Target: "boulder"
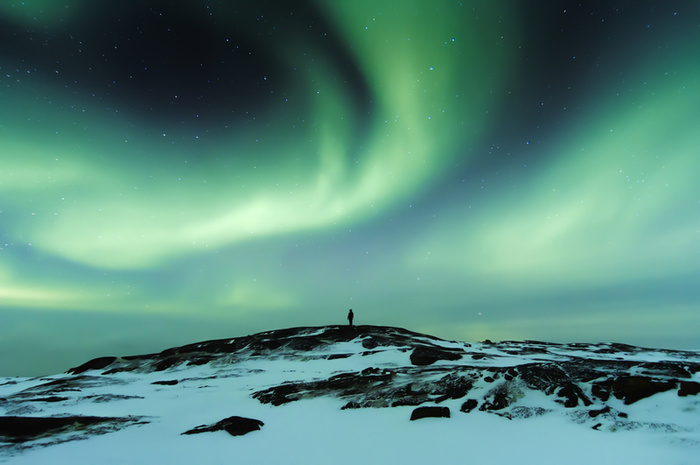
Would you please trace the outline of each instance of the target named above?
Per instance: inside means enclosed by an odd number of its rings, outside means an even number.
[[[478,406],[478,401],[474,399],[468,399],[467,401],[463,403],[460,409],[461,412],[468,413]]]
[[[178,380],[163,380],[159,381],[155,381],[150,384],[157,385],[162,385],[169,386],[176,385],[178,384]]]
[[[625,375],[619,377],[613,381],[611,386],[613,395],[617,398],[623,400],[627,406],[642,399],[658,393],[667,391],[676,387],[676,383],[672,381],[663,381],[651,379],[643,376],[638,376],[634,375],[630,376]]]
[[[236,416],[231,416],[211,425],[200,425],[181,434],[186,435],[197,434],[207,432],[212,432],[224,430],[233,436],[241,436],[253,431],[260,430],[264,424],[263,422],[259,420]]]
[[[96,358],[85,363],[77,367],[69,369],[67,373],[72,374],[79,374],[89,370],[97,370],[102,369],[110,365],[118,358],[113,356],[104,357]]]
[[[594,418],[602,414],[606,414],[611,412],[611,411],[610,407],[606,405],[606,406],[601,409],[593,410],[588,411],[590,418]]]
[[[413,410],[410,419],[412,421],[424,418],[450,418],[450,410],[448,407],[434,406],[426,406],[422,407],[419,407]]]
[[[700,383],[696,382],[686,381],[680,381],[680,388],[678,392],[678,396],[683,397],[691,395],[698,395],[700,392]]]
[[[432,347],[416,347],[410,355],[410,360],[413,365],[420,366],[430,365],[440,360],[456,361],[462,358],[462,353],[454,350],[444,349]]]

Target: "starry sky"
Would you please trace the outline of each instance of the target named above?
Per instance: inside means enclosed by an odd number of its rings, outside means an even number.
[[[533,339],[560,342],[614,341],[653,347],[700,349],[700,284],[700,3],[691,1],[411,0],[293,1],[145,0],[6,0],[0,8],[0,375],[35,375],[60,372],[96,356],[140,354],[207,339],[233,337],[282,327],[344,323],[349,307],[356,311],[355,323],[399,326],[455,340]]]

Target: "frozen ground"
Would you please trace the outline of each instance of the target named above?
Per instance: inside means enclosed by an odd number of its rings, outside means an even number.
[[[97,359],[69,373],[33,379],[0,378],[0,461],[12,464],[59,464],[326,463],[449,463],[588,464],[592,463],[692,465],[700,463],[700,397],[696,391],[700,375],[700,356],[694,352],[652,350],[616,345],[560,345],[531,342],[514,342],[469,344],[449,342],[395,328],[357,327],[296,328],[231,340],[194,344],[143,357]],[[181,434],[201,425],[211,425],[234,415],[263,421],[262,429],[236,437],[223,430],[189,435]],[[40,427],[21,435],[22,419],[70,418],[69,425]],[[426,406],[448,407],[450,417],[409,420],[414,409]],[[86,424],[86,418],[98,418],[98,424]]]

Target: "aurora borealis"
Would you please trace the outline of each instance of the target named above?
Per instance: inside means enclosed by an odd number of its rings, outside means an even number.
[[[355,309],[357,323],[401,326],[451,339],[539,339],[553,341],[612,341],[671,348],[700,348],[700,74],[700,3],[681,1],[521,2],[385,0],[296,2],[172,1],[12,1],[0,5],[0,375],[55,373],[95,356],[145,353],[200,340],[237,336],[280,327],[342,323],[348,308]]]

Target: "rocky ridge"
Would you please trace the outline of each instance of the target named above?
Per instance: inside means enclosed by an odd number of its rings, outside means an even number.
[[[330,326],[270,331],[243,337],[190,344],[150,355],[97,358],[54,377],[0,380],[0,451],[50,445],[159,421],[144,405],[151,399],[175,389],[215,390],[219,384],[280,371],[282,382],[251,382],[247,394],[264,405],[280,406],[312,398],[331,397],[340,401],[341,409],[411,407],[410,420],[468,414],[475,411],[487,412],[509,419],[524,419],[564,410],[573,421],[597,430],[632,429],[642,427],[683,429],[671,423],[647,423],[629,417],[626,407],[661,393],[690,398],[688,408],[697,409],[700,390],[700,356],[697,352],[647,349],[620,344],[559,344],[531,341],[515,341],[468,343],[452,342],[398,328],[370,326]],[[193,434],[222,430],[241,435],[262,428],[263,421],[230,415],[208,425],[192,425],[180,434]],[[123,416],[82,415],[76,412],[99,410],[98,404],[122,405]]]

